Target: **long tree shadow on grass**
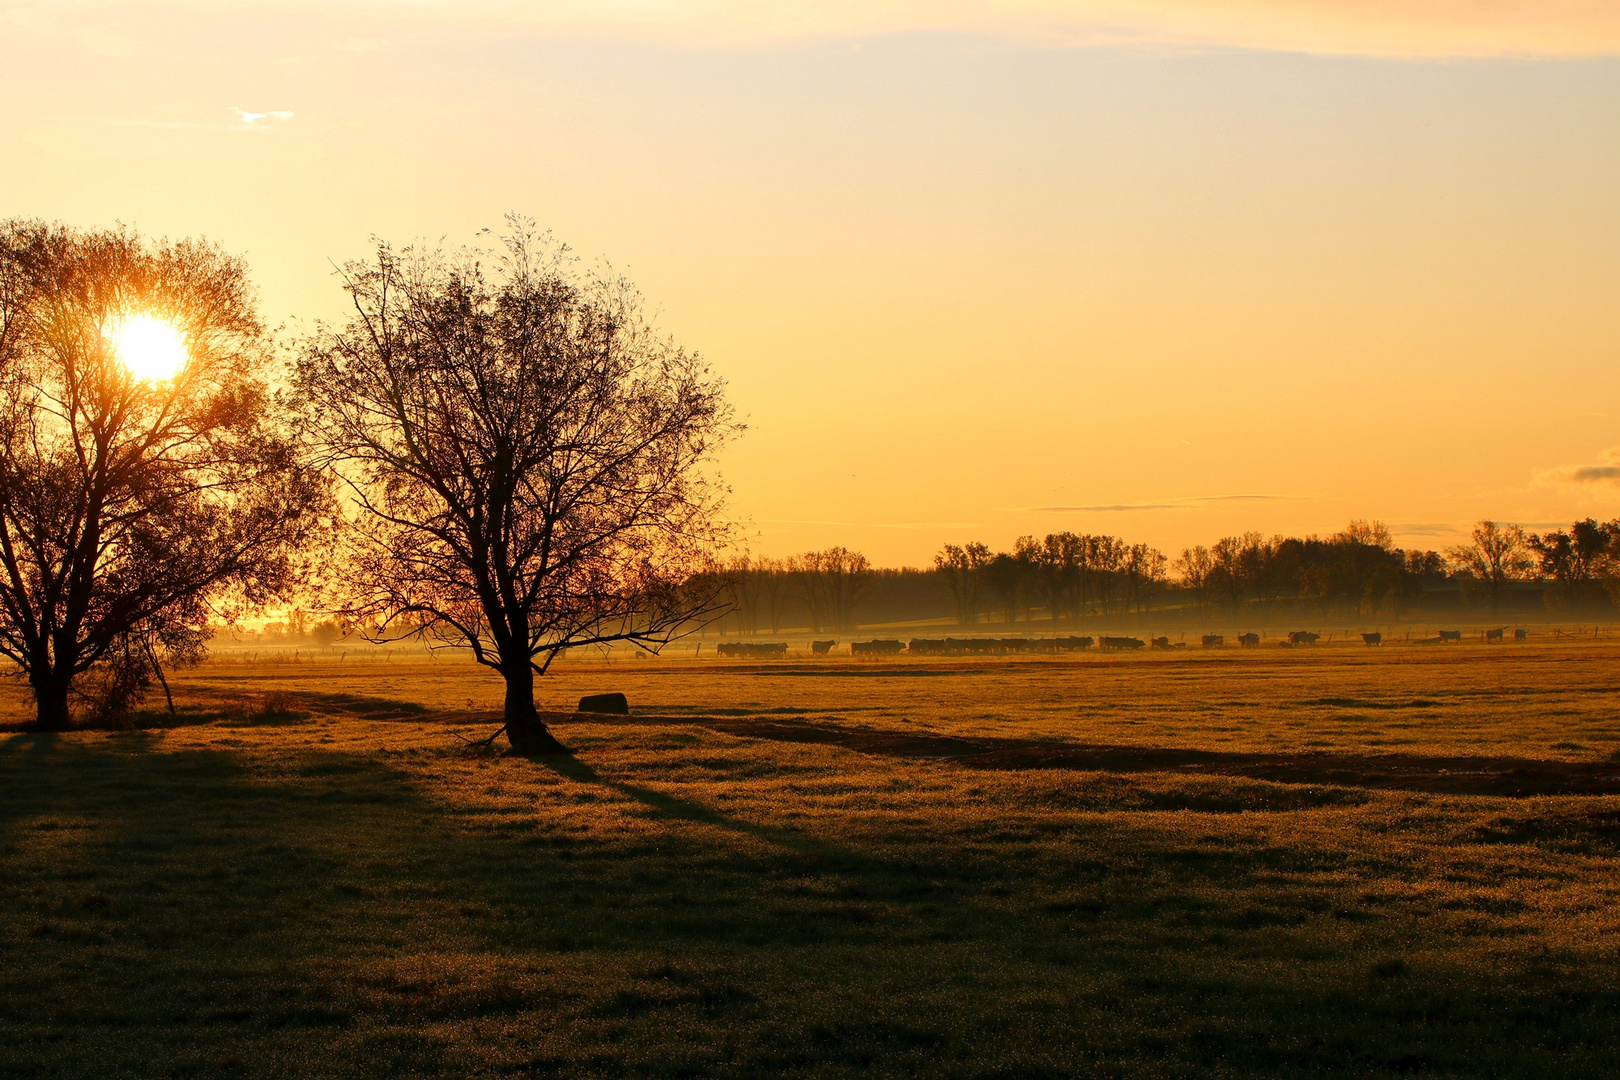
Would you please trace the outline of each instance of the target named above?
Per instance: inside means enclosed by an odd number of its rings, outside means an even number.
[[[0,744],[0,893],[12,924],[0,938],[0,1041],[11,1076],[923,1075],[940,1076],[1184,1075],[1202,1070],[1271,1075],[1380,1075],[1392,1068],[1521,1075],[1599,1075],[1612,1066],[1617,1001],[1609,983],[1572,960],[1486,970],[1464,952],[1452,960],[1400,959],[1412,929],[1396,910],[1371,911],[1347,890],[1318,880],[1345,857],[1309,842],[1200,841],[1127,816],[1039,836],[984,820],[898,823],[886,835],[803,835],[566,759],[548,762],[429,759],[408,769],[383,757],[290,746],[269,755],[224,747],[171,750],[157,734],[109,737],[19,736]],[[1315,932],[1339,910],[1364,910],[1359,945]],[[451,791],[434,786],[438,772],[460,776]]]
[[[1056,769],[1121,773],[1154,772],[1204,773],[1292,784],[1334,785],[1381,790],[1399,790],[1439,794],[1520,797],[1551,795],[1620,795],[1620,762],[1581,762],[1505,757],[1369,754],[1317,751],[1274,753],[1213,751],[1184,748],[1080,743],[1053,740],[945,735],[848,727],[833,723],[765,717],[554,714],[547,722],[642,726],[695,726],[722,733],[773,741],[836,746],[864,753],[903,758],[946,761],[968,768],[995,770]]]

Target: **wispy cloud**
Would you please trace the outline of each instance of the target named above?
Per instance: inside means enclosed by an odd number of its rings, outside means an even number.
[[[1466,533],[1471,525],[1441,522],[1439,523],[1395,523],[1387,526],[1394,536],[1438,537],[1453,537]]]
[[[588,5],[569,0],[421,0],[377,4],[377,0],[350,0],[351,6],[435,13],[441,17],[526,24],[547,29],[595,29],[677,40],[745,44],[897,34],[946,33],[1025,40],[1054,45],[1256,49],[1325,54],[1396,57],[1589,56],[1620,54],[1620,5],[1603,0],[1425,0],[1405,3],[1362,0],[885,0],[761,3],[756,0],[608,0]]]
[[[1551,486],[1579,486],[1613,484],[1620,481],[1620,447],[1614,447],[1606,451],[1599,462],[1563,466],[1540,470],[1534,476],[1539,484]]]
[[[1223,495],[1187,497],[1162,501],[1107,504],[1039,506],[1029,507],[1007,508],[1009,512],[1071,513],[1080,512],[1121,512],[1190,509],[1213,503],[1263,501],[1287,501],[1303,497],[1262,494],[1232,494]]]
[[[287,110],[249,111],[237,106],[232,106],[231,111],[236,114],[238,126],[245,128],[268,124],[272,125],[289,121],[294,118],[295,112]]]
[[[959,522],[858,522],[812,519],[756,519],[761,524],[774,524],[828,526],[844,528],[899,529],[958,529],[979,527],[979,523]]]
[[[233,105],[228,111],[235,116],[234,121],[201,122],[192,120],[104,117],[78,117],[83,122],[119,127],[138,128],[155,130],[226,131],[261,130],[283,124],[293,119],[296,114],[290,110],[249,111]]]

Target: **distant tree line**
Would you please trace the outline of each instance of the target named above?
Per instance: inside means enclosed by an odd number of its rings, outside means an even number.
[[[860,554],[838,547],[783,559],[739,557],[718,571],[731,606],[716,628],[723,634],[853,633],[857,626],[948,619],[963,627],[986,624],[1047,629],[1147,617],[1231,622],[1270,617],[1393,619],[1426,613],[1489,614],[1515,613],[1598,617],[1615,613],[1620,595],[1620,521],[1586,520],[1540,535],[1507,523],[1480,521],[1463,544],[1437,550],[1401,549],[1382,522],[1357,520],[1331,536],[1288,537],[1251,532],[1184,549],[1174,560],[1151,546],[1112,536],[1062,532],[1019,538],[1007,552],[976,542],[943,545],[930,568],[878,569]]]

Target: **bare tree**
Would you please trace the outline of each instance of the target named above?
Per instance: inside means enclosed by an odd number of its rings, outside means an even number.
[[[1526,577],[1536,565],[1522,528],[1517,525],[1504,524],[1482,519],[1471,532],[1471,544],[1453,547],[1448,553],[1454,564],[1480,581],[1487,592],[1493,616],[1499,611],[1501,599],[1509,581]]]
[[[1079,608],[1077,593],[1084,552],[1084,539],[1071,532],[1047,534],[1030,556],[1036,565],[1035,583],[1055,628],[1061,614],[1067,609],[1072,611],[1078,624]]]
[[[762,557],[752,562],[756,588],[772,635],[778,633],[789,602],[791,577],[784,560]]]
[[[1190,592],[1201,614],[1207,618],[1209,611],[1207,589],[1216,564],[1207,546],[1199,545],[1185,550],[1174,562],[1173,568],[1180,577],[1183,588]]]
[[[1139,543],[1130,546],[1125,552],[1122,572],[1125,602],[1127,609],[1134,606],[1138,613],[1146,614],[1152,597],[1165,581],[1168,563],[1165,555],[1148,545]]]
[[[1098,602],[1105,617],[1113,613],[1113,600],[1120,590],[1122,570],[1124,566],[1127,547],[1121,539],[1108,535],[1086,536],[1086,576],[1090,583],[1092,594]]]
[[[828,621],[825,592],[821,578],[823,573],[817,552],[808,552],[785,559],[785,574],[793,590],[804,604],[808,628],[812,634],[819,633]]]
[[[1020,610],[1027,607],[1029,588],[1035,567],[1032,561],[1036,548],[1032,537],[1020,537],[1015,543],[1014,552],[997,553],[985,567],[984,576],[991,590],[999,601],[1005,624],[1010,627],[1015,623]]]
[[[946,544],[935,557],[935,569],[950,590],[956,607],[959,626],[967,627],[976,623],[981,609],[981,599],[985,585],[985,570],[993,558],[991,551],[985,544],[975,542],[962,546]]]
[[[757,567],[747,554],[733,556],[725,566],[723,574],[727,584],[727,613],[717,621],[716,625],[723,633],[728,622],[735,621],[738,633],[753,634],[758,632],[758,614],[760,596],[756,586],[760,576]]]
[[[818,554],[821,576],[827,599],[827,608],[832,616],[834,626],[841,631],[853,632],[857,625],[857,607],[870,590],[872,581],[872,568],[866,556],[839,546],[828,549]]]
[[[806,552],[787,561],[788,576],[805,604],[812,634],[827,628],[851,632],[856,627],[856,607],[870,589],[872,576],[870,563],[865,556],[842,547],[835,547],[820,551]]]
[[[261,376],[269,356],[243,263],[202,242],[152,243],[129,230],[85,232],[38,222],[0,223],[0,653],[18,664],[33,688],[40,728],[60,729],[70,722],[70,694],[78,677],[91,673],[108,710],[132,703],[153,677],[163,682],[162,663],[199,657],[214,603],[258,605],[285,593],[297,575],[293,555],[315,527],[324,489],[314,471],[300,464]]]
[[[343,276],[355,313],[343,329],[322,328],[303,343],[295,383],[311,432],[353,494],[354,577],[345,609],[379,639],[404,615],[439,644],[461,647],[505,678],[504,729],[514,748],[534,753],[562,750],[535,709],[535,681],[565,649],[625,641],[654,652],[687,628],[724,610],[709,555],[727,536],[719,517],[724,493],[705,467],[717,445],[735,431],[720,383],[701,360],[655,332],[643,316],[639,296],[622,277],[582,271],[563,246],[511,217],[512,233],[494,250],[449,253],[379,245],[374,262],[347,264]]]

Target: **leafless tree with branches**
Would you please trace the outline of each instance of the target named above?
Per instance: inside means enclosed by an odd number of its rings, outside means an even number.
[[[462,647],[505,678],[504,729],[515,750],[546,753],[563,750],[537,714],[534,681],[566,649],[624,641],[652,651],[722,610],[725,585],[710,556],[729,534],[720,516],[724,492],[707,466],[717,446],[736,430],[719,381],[698,357],[677,347],[648,324],[633,286],[608,271],[585,272],[566,249],[522,219],[508,218],[511,230],[493,250],[401,250],[379,243],[374,261],[347,264],[342,275],[355,312],[343,328],[322,327],[303,343],[294,380],[311,435],[353,495],[351,588],[343,609],[376,639],[403,618],[439,644]]]

